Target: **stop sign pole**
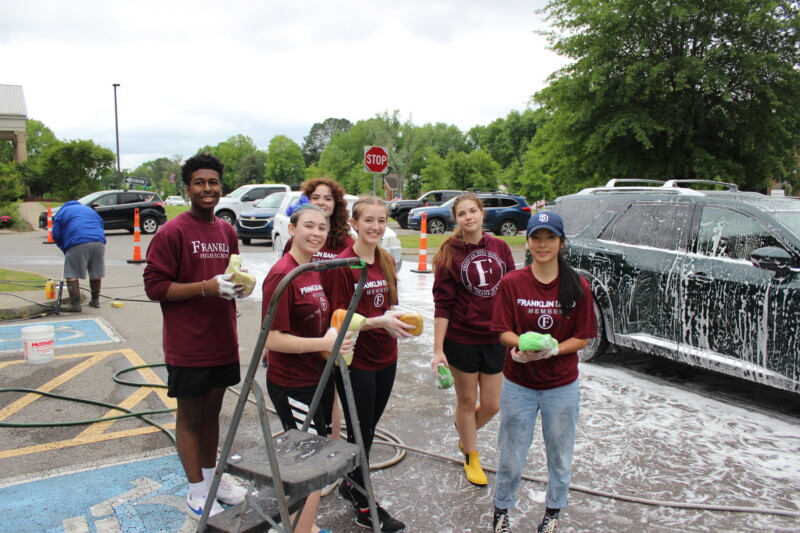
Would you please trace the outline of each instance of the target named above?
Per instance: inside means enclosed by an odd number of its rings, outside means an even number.
[[[388,153],[385,148],[378,146],[364,146],[364,163],[365,171],[373,173],[373,195],[377,195],[376,189],[377,175],[386,173],[388,169]]]

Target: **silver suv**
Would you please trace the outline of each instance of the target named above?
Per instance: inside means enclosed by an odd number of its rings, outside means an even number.
[[[234,224],[240,212],[256,203],[258,201],[275,192],[290,192],[290,186],[283,184],[251,184],[241,186],[226,196],[222,197],[216,207],[214,212],[216,216],[224,220],[232,225]]]

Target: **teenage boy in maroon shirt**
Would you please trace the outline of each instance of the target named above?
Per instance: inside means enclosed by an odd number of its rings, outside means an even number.
[[[187,196],[192,200],[190,210],[169,221],[154,235],[146,254],[147,265],[144,271],[145,290],[149,298],[160,302],[163,316],[163,349],[168,372],[168,396],[177,398],[176,443],[178,454],[189,482],[187,501],[189,515],[199,520],[206,502],[209,486],[214,475],[219,437],[219,417],[226,388],[240,381],[235,298],[241,295],[243,287],[230,282],[232,275],[224,275],[231,254],[238,254],[238,238],[232,226],[213,215],[221,195],[221,183],[224,167],[220,160],[207,154],[199,154],[186,161],[181,170]],[[222,482],[219,486],[215,499],[233,505],[241,502],[246,492],[244,488]],[[216,500],[211,503],[210,516],[220,512],[222,508]]]

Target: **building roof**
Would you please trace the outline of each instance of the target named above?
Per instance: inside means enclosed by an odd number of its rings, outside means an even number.
[[[0,131],[25,131],[25,124],[27,117],[27,111],[22,86],[14,85],[4,85],[0,84]]]

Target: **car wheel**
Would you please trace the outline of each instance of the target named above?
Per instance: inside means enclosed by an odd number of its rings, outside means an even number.
[[[274,237],[273,242],[273,251],[279,255],[280,256],[284,255],[283,254],[284,243],[282,241],[282,237],[278,234],[277,233]]]
[[[504,236],[513,236],[517,234],[518,230],[517,225],[515,221],[508,219],[510,220],[504,220],[498,227],[496,234]]]
[[[146,234],[150,234],[155,233],[158,228],[158,221],[155,217],[151,216],[146,216],[141,218],[140,223],[140,227],[141,233]]]
[[[401,228],[406,229],[408,229],[408,216],[409,216],[408,212],[401,214],[397,219],[397,221]]]
[[[610,344],[606,337],[605,325],[602,311],[594,297],[593,302],[597,328],[597,336],[593,338],[589,339],[589,344],[582,350],[578,351],[579,362],[585,362],[590,361],[602,355],[608,348]]]
[[[250,245],[251,243],[251,239],[249,238],[240,238],[241,242],[245,245]]]
[[[236,218],[234,214],[230,211],[224,211],[218,212],[216,216],[232,225],[234,224]]]
[[[427,232],[431,234],[444,234],[446,230],[446,225],[443,219],[437,218],[433,218],[427,222]]]

